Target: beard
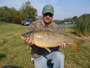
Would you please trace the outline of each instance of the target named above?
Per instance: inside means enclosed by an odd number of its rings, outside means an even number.
[[[53,21],[51,19],[47,18],[43,19],[43,20],[45,24],[49,24]]]

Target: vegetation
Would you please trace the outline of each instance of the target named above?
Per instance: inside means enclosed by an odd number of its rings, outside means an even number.
[[[90,32],[90,14],[85,14],[81,16],[80,16],[77,21],[76,24],[76,32],[80,34],[80,33],[84,35],[88,35]]]
[[[28,1],[22,5],[20,9],[21,10],[17,10],[14,8],[9,8],[6,6],[0,7],[0,21],[9,22],[15,22],[13,23],[21,24],[21,21],[27,18],[33,18],[35,21],[37,13],[37,12],[38,11],[29,4],[32,4]]]
[[[75,16],[73,18],[69,18],[62,20],[54,20],[54,22],[56,22],[58,24],[64,24],[62,23],[67,24],[76,24],[75,29],[75,34],[80,35],[80,36],[83,35],[87,36],[90,35],[90,14],[84,14],[79,17]]]
[[[63,21],[61,20],[52,20],[57,24],[63,24]]]
[[[31,47],[30,49],[29,46],[20,38],[21,34],[28,31],[28,26],[24,26],[16,24],[10,23],[0,22],[0,67],[2,67],[8,65],[15,66],[19,66],[25,68],[34,68],[34,66],[31,60],[30,59],[31,54],[30,56]],[[60,48],[63,53],[64,53],[65,57],[65,68],[90,68],[90,61],[89,63],[90,59],[90,52],[89,54],[90,50],[90,40],[89,38],[84,40],[88,41],[87,42],[81,45],[79,45],[80,47],[80,52],[76,52],[72,46],[68,46],[65,48]],[[66,33],[71,36],[72,35],[74,37],[78,37],[79,39],[79,37],[74,35],[70,33]]]
[[[14,66],[18,66],[26,68],[33,68],[33,64],[30,59],[30,50],[31,50],[27,44],[25,44],[25,42],[20,38],[21,34],[28,31],[28,27],[26,26],[24,26],[16,24],[10,23],[0,22],[0,68],[3,66],[9,65]]]
[[[60,24],[64,24],[66,21],[68,25],[69,24],[75,24],[78,18],[79,17],[75,16],[72,18],[66,18],[63,20],[53,20],[55,23]]]
[[[22,5],[20,9],[20,12],[24,14],[26,16],[24,17],[36,19],[37,14],[37,10],[31,6],[31,2],[28,1]]]

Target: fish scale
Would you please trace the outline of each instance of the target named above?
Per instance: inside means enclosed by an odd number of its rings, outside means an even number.
[[[23,34],[22,34],[21,38],[23,39],[27,37],[32,39],[33,40],[35,45],[39,47],[44,48],[50,52],[51,52],[49,48],[56,47],[61,43],[66,43],[66,45],[74,45],[72,46],[76,49],[75,50],[79,52],[80,50],[77,42],[75,41],[78,41],[80,45],[81,42],[84,42],[82,40],[73,38],[67,35],[60,33],[56,33],[48,31],[41,31],[35,32],[31,31],[33,32],[27,32]]]

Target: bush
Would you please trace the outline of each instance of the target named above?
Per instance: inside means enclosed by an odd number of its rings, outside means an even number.
[[[89,29],[90,25],[90,19],[89,21],[90,16],[88,15],[84,15],[80,17],[79,17],[78,21],[76,23],[76,33],[78,33],[84,35],[88,35],[88,34],[90,31],[89,32],[90,28]]]
[[[24,20],[26,17],[23,15],[15,15],[17,16],[13,16],[12,19],[13,22],[19,24],[21,24],[22,20]]]

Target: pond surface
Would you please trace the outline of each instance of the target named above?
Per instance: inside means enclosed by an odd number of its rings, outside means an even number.
[[[58,24],[61,28],[68,27],[66,26],[70,27],[74,27],[76,25],[74,24]]]

